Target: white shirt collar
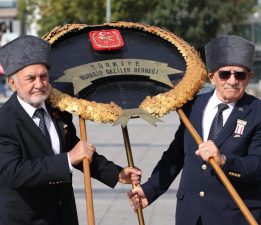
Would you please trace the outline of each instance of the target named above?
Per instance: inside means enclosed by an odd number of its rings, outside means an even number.
[[[17,98],[19,102],[27,113],[28,113],[28,115],[32,118],[35,112],[36,109],[38,109],[34,107],[23,100],[17,95]],[[45,105],[45,102],[44,102],[37,108],[43,108],[46,112],[48,116],[48,112]]]
[[[215,90],[213,95],[211,97],[209,101],[209,106],[214,109],[221,103],[223,103],[217,96],[217,91]],[[229,108],[233,109],[236,103],[237,102],[229,102],[231,103],[226,103],[229,107]]]

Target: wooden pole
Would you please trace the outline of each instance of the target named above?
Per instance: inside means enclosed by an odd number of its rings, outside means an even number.
[[[128,133],[127,124],[126,127],[121,126],[124,140],[125,147],[128,163],[129,167],[130,167],[134,168],[134,164],[132,154],[131,147]],[[142,210],[141,205],[137,210],[138,220],[140,225],[144,225],[144,219]],[[132,188],[135,188],[135,186],[136,185],[132,184]]]
[[[222,182],[233,199],[250,225],[258,225],[258,224],[253,216],[234,188],[214,158],[210,158],[209,161],[210,165],[211,165]],[[203,143],[203,141],[195,129],[190,122],[185,114],[182,109],[178,109],[177,112],[179,115],[182,121],[194,139],[198,145],[202,143]]]
[[[87,208],[87,214],[88,224],[91,225],[95,225],[94,214],[93,200],[92,191],[91,181],[90,168],[90,162],[88,158],[86,156],[83,160],[84,182],[85,184],[86,204]],[[80,136],[82,141],[87,141],[86,128],[85,120],[81,117],[79,117],[80,132]]]

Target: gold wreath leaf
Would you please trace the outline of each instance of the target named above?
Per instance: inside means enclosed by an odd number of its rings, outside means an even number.
[[[51,103],[52,107],[58,108],[63,111],[66,111],[75,115],[79,115],[85,119],[88,120],[95,121],[103,123],[114,122],[118,117],[121,113],[122,111],[121,107],[120,107],[114,103],[107,104],[92,102],[83,99],[79,99],[71,96],[60,91],[52,87],[51,88],[51,89],[48,100]]]

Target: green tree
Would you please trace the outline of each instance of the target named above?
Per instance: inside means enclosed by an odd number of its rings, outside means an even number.
[[[105,14],[106,10],[105,9],[106,1],[102,0],[94,0],[96,1],[88,0],[28,0],[18,0],[19,3],[20,19],[26,11],[27,16],[28,14],[27,21],[29,24],[37,18],[33,14],[37,8],[39,9],[40,15],[40,19],[38,19],[38,23],[40,30],[38,35],[42,35],[52,30],[56,26],[72,23],[97,24],[104,23]]]
[[[253,11],[256,1],[257,0],[217,0],[213,1],[207,0],[161,0],[153,11],[148,13],[143,19],[143,21],[149,24],[165,28],[170,30],[195,46],[201,47],[203,45],[211,39],[215,37],[220,30],[225,25],[238,23],[246,19],[247,15]]]
[[[122,0],[118,1],[114,0],[111,0],[112,4],[112,21],[127,21],[138,22],[143,20],[146,15],[152,12],[155,7],[159,4],[159,1],[155,0],[144,0],[140,1],[134,0]]]
[[[20,14],[20,19],[24,19],[25,14],[31,16],[27,16],[27,23],[30,24],[36,18],[33,12],[38,8],[42,17],[38,20],[38,24],[40,28],[39,36],[48,32],[56,26],[71,23],[97,24],[101,24],[105,22],[106,18],[106,0],[61,0],[18,0]],[[119,1],[111,0],[112,21],[140,21],[143,16],[150,11],[150,10],[157,5],[157,1],[153,0],[145,0],[141,1],[131,0],[125,0]]]
[[[179,0],[144,0],[140,1],[134,0],[111,0],[111,7],[112,21],[125,21],[142,22],[168,29],[193,45],[201,48],[204,44],[217,35],[223,25],[238,23],[246,18],[248,14],[253,11],[256,0]],[[100,24],[105,22],[106,14],[106,0],[27,0],[18,0],[20,7],[21,16],[25,13],[31,16],[37,7],[40,11],[41,17],[38,21],[40,28],[39,36],[48,32],[57,25],[63,25],[69,23]],[[27,20],[30,24],[30,18],[35,18],[32,16]]]

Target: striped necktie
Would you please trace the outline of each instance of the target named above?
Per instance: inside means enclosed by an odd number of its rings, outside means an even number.
[[[45,137],[47,141],[51,144],[51,141],[49,133],[47,128],[46,125],[44,117],[45,110],[43,108],[39,108],[38,110],[37,108],[34,114],[36,117],[40,119],[39,126],[40,129],[42,133]]]

